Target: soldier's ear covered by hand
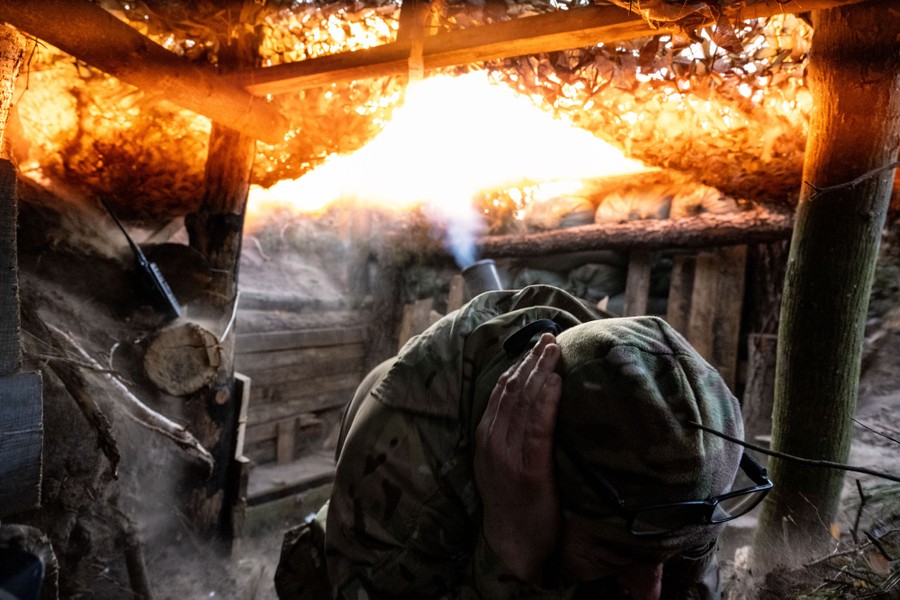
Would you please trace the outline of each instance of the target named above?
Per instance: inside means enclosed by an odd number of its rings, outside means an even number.
[[[562,388],[560,376],[555,371],[561,353],[552,334],[543,334],[539,341],[521,360],[502,375],[496,385],[477,429],[474,463],[476,485],[484,506],[483,535],[491,549],[510,571],[524,581],[539,583],[544,562],[554,550],[559,538],[561,515],[553,461],[553,438]]]

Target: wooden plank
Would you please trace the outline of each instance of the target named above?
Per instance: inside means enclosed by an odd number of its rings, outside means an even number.
[[[41,459],[43,433],[42,418],[42,381],[40,373],[19,373],[0,378],[0,517],[34,508],[40,502],[40,487],[42,466]]]
[[[238,334],[236,338],[236,353],[240,355],[256,352],[330,346],[360,343],[366,342],[366,329],[363,325],[339,328],[293,330]]]
[[[251,412],[255,413],[265,405],[273,403],[282,403],[310,398],[310,402],[316,402],[315,398],[320,396],[338,392],[342,393],[346,390],[355,390],[362,378],[361,370],[356,372],[329,376],[317,377],[308,381],[293,382],[272,386],[262,386],[254,384],[250,393],[250,401],[253,407]]]
[[[697,259],[687,339],[706,360],[719,371],[727,384],[733,389],[736,379],[737,356],[744,287],[744,276],[747,246],[736,246],[698,253]]]
[[[244,453],[244,447],[250,399],[251,385],[250,378],[240,373],[234,372],[235,393],[238,403],[236,440],[234,458],[231,464],[230,484],[234,486],[233,501],[230,513],[230,530],[232,541],[231,549],[234,553],[239,550],[243,533],[247,504],[247,496],[249,484],[249,478],[253,463]]]
[[[293,461],[295,444],[297,418],[295,417],[276,422],[276,462],[279,464],[285,464]]]
[[[630,253],[626,284],[624,307],[624,316],[637,316],[646,314],[647,310],[651,270],[654,258],[653,252],[637,250]]]
[[[234,376],[235,384],[235,396],[238,403],[235,452],[234,459],[240,459],[243,453],[243,449],[246,427],[248,420],[249,409],[251,393],[251,379],[244,374],[235,372]]]
[[[86,0],[43,0],[39,2],[0,2],[0,19],[129,84],[255,138],[271,144],[280,142],[289,129],[289,120],[263,98],[256,98],[246,91],[219,76],[212,67],[198,65],[178,56],[147,38],[97,5]]]
[[[233,554],[240,550],[242,539],[244,535],[247,510],[247,497],[250,473],[254,464],[247,456],[241,455],[233,460],[233,470],[236,483],[236,496],[230,512],[230,530],[232,541],[231,549]]]
[[[21,363],[21,353],[19,336],[20,324],[17,272],[16,226],[17,222],[16,189],[16,172],[12,162],[0,159],[0,376],[12,374],[19,370]]]
[[[283,419],[303,413],[318,412],[324,410],[344,407],[352,398],[355,388],[347,388],[347,389],[328,393],[314,394],[301,399],[255,406],[249,415],[248,426],[253,426]]]
[[[271,369],[293,365],[311,365],[339,360],[356,360],[365,353],[365,346],[361,344],[348,344],[346,345],[313,348],[281,350],[275,351],[240,354],[235,356],[235,365],[238,370],[252,375],[256,372],[263,369]]]
[[[674,329],[683,335],[687,335],[690,319],[690,308],[693,291],[696,257],[692,255],[679,255],[674,257],[667,306],[666,320]]]
[[[343,411],[340,407],[315,413],[303,413],[286,420],[296,421],[296,427],[301,430],[295,438],[294,456],[299,456],[313,448],[320,448],[328,442],[334,430],[338,429]],[[275,460],[277,455],[275,451],[278,434],[279,421],[255,425],[250,425],[247,430],[245,454],[258,461],[253,449],[259,446],[264,447],[271,443],[272,454],[270,460]]]
[[[275,457],[278,458],[278,450],[280,435],[280,428],[286,427],[282,423],[289,422],[293,422],[296,432],[296,425],[298,418],[302,418],[305,423],[314,417],[311,412],[300,415],[294,415],[281,421],[268,422],[256,424],[254,423],[249,424],[247,431],[246,442],[249,448],[262,441],[269,440],[274,440],[276,444],[275,448],[276,452]]]
[[[363,375],[362,362],[364,356],[360,355],[349,360],[343,361],[332,361],[324,363],[296,365],[256,371],[252,373],[253,381],[258,385],[265,387],[279,386],[291,383],[310,386],[315,384],[311,380],[317,377],[326,377],[338,375],[352,375],[361,379]]]
[[[719,302],[715,317],[716,336],[713,351],[714,363],[731,389],[735,389],[737,378],[737,367],[743,303],[744,299],[747,246],[734,246],[718,249],[722,259],[719,282]]]
[[[672,33],[673,25],[655,23],[653,28],[639,16],[617,6],[594,5],[473,27],[426,37],[422,42],[422,63],[425,71],[446,67],[537,53],[551,52],[640,37]],[[255,95],[280,94],[337,83],[384,76],[405,75],[408,71],[412,45],[410,41],[401,41],[371,48],[268,67],[253,69],[229,75],[230,80]],[[813,11],[856,2],[861,0],[806,0],[800,3],[784,3],[777,0],[767,0],[754,3],[750,7],[738,2],[734,7],[724,7],[725,12],[747,20],[784,13]],[[697,22],[698,27],[715,23],[712,19],[705,23]]]
[[[719,257],[714,250],[701,252],[696,257],[695,275],[691,303],[691,310],[686,338],[703,357],[714,366],[713,357],[714,317],[718,300],[718,277]]]
[[[320,485],[322,480],[330,480],[334,473],[335,463],[333,453],[326,451],[317,451],[291,465],[284,465],[270,464],[257,467],[252,474],[248,491],[248,504],[252,506],[260,504],[261,499],[279,492],[294,493]]]

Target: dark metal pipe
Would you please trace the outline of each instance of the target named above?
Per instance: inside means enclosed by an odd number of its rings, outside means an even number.
[[[494,260],[490,259],[483,259],[476,262],[462,270],[462,274],[465,284],[467,298],[470,299],[484,292],[502,290],[503,287],[500,281]]]

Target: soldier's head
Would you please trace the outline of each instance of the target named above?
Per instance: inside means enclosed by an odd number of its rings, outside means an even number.
[[[722,522],[762,497],[762,490],[717,502],[707,502],[731,491],[741,464],[758,482],[762,480],[751,459],[742,460],[742,447],[698,428],[697,423],[738,438],[744,435],[739,405],[720,376],[668,323],[654,316],[593,321],[569,329],[556,336],[562,353],[558,368],[564,381],[555,438],[557,471],[563,511],[563,537],[560,553],[561,566],[580,581],[604,577],[603,569],[627,569],[629,565],[646,565],[646,572],[637,577],[661,576],[661,562],[674,554],[709,547],[721,531]]]

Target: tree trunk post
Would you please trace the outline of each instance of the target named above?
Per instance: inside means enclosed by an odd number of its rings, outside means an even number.
[[[185,218],[191,245],[207,259],[213,276],[209,289],[209,302],[216,313],[222,315],[221,323],[228,332],[220,341],[220,362],[217,375],[208,387],[196,394],[190,401],[187,409],[189,428],[214,457],[215,466],[209,479],[198,484],[192,482],[189,511],[193,522],[201,534],[223,540],[223,550],[230,548],[231,527],[229,521],[236,488],[231,476],[235,454],[237,426],[237,398],[234,387],[234,328],[224,326],[236,308],[238,275],[243,227],[255,149],[255,139],[215,122],[212,128],[205,173],[205,192],[198,211]],[[227,70],[255,64],[258,46],[256,35],[242,30],[241,36],[223,41],[219,58],[220,69]]]
[[[779,329],[772,446],[776,450],[814,459],[846,461],[849,453],[853,415],[857,398],[861,351],[868,300],[893,178],[893,169],[886,168],[896,157],[900,139],[900,15],[889,0],[859,4],[813,13],[814,32],[809,70],[814,102],[807,145],[801,193],[786,274]],[[753,548],[755,573],[764,573],[778,565],[798,565],[810,557],[826,551],[839,504],[844,474],[840,471],[812,468],[780,459],[770,459],[770,470],[775,486],[763,506]],[[846,184],[867,173],[858,183]]]

